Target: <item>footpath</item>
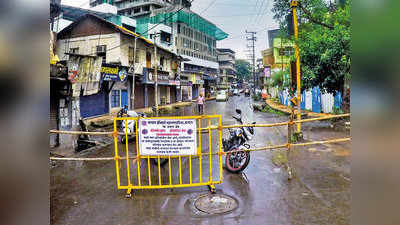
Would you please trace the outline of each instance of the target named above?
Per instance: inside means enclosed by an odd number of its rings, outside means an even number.
[[[291,108],[278,102],[274,101],[275,100],[268,98],[270,99],[266,99],[265,102],[267,105],[275,110],[282,112],[289,115],[290,113],[291,115]],[[315,118],[329,116],[334,114],[324,113],[319,113],[307,111],[302,110],[302,115],[306,115],[309,118]],[[297,110],[295,109],[294,111],[296,115],[297,114]]]
[[[115,110],[111,112],[110,113],[110,114],[92,118],[87,119],[83,120],[86,125],[92,125],[94,124],[98,126],[107,126],[113,124],[113,118],[115,117],[119,110]],[[171,104],[158,106],[159,110],[170,109],[176,107],[180,107],[189,106],[196,102],[196,100],[191,100],[193,101],[185,102],[179,102]],[[154,112],[153,111],[152,107],[146,107],[148,108],[144,108],[134,109],[134,111],[148,114],[152,114]],[[217,99],[214,97],[209,97],[211,98],[206,98],[206,101],[211,101]]]

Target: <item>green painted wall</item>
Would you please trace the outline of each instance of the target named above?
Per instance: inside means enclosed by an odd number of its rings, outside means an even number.
[[[289,64],[290,62],[290,56],[280,56],[280,49],[291,48],[292,48],[294,55],[294,43],[289,41],[282,41],[281,38],[274,38],[273,41],[273,54],[275,62],[275,64]]]

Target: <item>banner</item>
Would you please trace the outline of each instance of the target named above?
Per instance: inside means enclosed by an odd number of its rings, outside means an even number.
[[[129,68],[117,65],[107,64],[102,64],[101,70],[102,80],[103,81],[117,81],[121,82],[126,80],[127,79],[128,69]]]
[[[139,119],[139,145],[140,155],[150,155],[154,156],[159,155],[197,155],[197,125],[195,119]]]
[[[270,67],[266,67],[264,70],[265,77],[269,78],[270,76],[271,78],[271,68]]]

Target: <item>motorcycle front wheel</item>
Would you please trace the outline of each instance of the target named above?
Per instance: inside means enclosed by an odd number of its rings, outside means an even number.
[[[165,165],[168,161],[168,159],[162,158],[160,158],[160,165],[161,167]],[[155,158],[151,160],[153,163],[153,164],[158,166],[158,158]]]
[[[234,147],[228,152],[227,153],[225,159],[226,168],[229,172],[234,173],[238,173],[242,171],[248,166],[250,159],[250,152],[245,152],[243,151],[231,153],[231,151],[237,151],[240,149],[236,147]]]

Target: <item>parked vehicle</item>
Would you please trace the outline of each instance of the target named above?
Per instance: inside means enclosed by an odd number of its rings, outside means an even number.
[[[136,134],[135,136],[136,131],[136,127],[135,120],[128,120],[127,123],[124,119],[122,122],[122,128],[121,126],[122,132],[123,132],[127,131],[128,135],[123,135],[121,137],[120,141],[122,144],[126,144],[126,140],[128,143],[132,140],[136,140]],[[125,117],[123,116],[130,117],[146,117],[145,113],[136,112],[131,110],[127,110],[127,108],[124,108],[119,111],[117,115],[119,117]],[[160,160],[160,164],[161,166],[165,165],[168,161],[169,160],[164,158]],[[158,160],[159,159],[155,158],[151,160],[153,164],[158,165]],[[128,140],[127,141],[126,136],[128,136]]]
[[[226,101],[228,100],[228,96],[226,91],[224,90],[220,90],[217,92],[216,101]]]
[[[134,120],[127,120],[127,123],[124,119],[121,124],[122,125],[121,128],[122,132],[123,132],[127,131],[128,135],[128,142],[131,140],[135,140],[136,138],[135,134],[136,130],[136,125]],[[122,110],[118,113],[118,117],[124,117],[122,116],[131,117],[145,117],[147,116],[143,113],[138,113],[134,111],[130,110],[126,110],[126,113],[122,112],[124,109],[120,109]],[[125,144],[127,140],[126,139],[126,135],[122,135],[120,141],[121,143]]]
[[[249,89],[245,89],[245,91],[244,92],[246,97],[249,97],[250,95],[250,90]]]
[[[239,90],[238,89],[234,89],[233,91],[233,95],[237,95],[238,97],[239,93]]]
[[[246,168],[249,163],[250,159],[250,151],[242,151],[240,150],[250,149],[250,145],[245,142],[251,140],[254,134],[254,127],[240,127],[242,128],[229,129],[229,133],[230,135],[228,139],[223,139],[223,144],[224,152],[227,152],[225,160],[226,168],[229,172],[234,173],[238,173],[242,171]],[[242,114],[241,110],[236,109],[237,116],[232,116],[239,124],[243,124],[242,118],[241,114]],[[255,124],[256,122],[251,123]]]

